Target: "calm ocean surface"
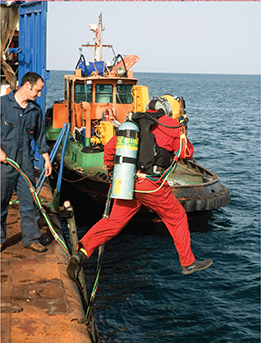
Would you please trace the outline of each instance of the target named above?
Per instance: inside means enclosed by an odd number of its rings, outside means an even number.
[[[217,75],[144,73],[135,73],[141,84],[149,86],[150,97],[170,92],[185,99],[189,121],[188,137],[195,147],[194,157],[198,163],[216,173],[231,193],[231,202],[229,206],[212,212],[208,217],[189,223],[193,229],[191,235],[193,251],[197,259],[211,258],[214,262],[210,269],[187,276],[181,274],[178,256],[170,236],[119,235],[106,244],[101,275],[93,312],[101,338],[100,342],[149,343],[219,343],[223,342],[246,343],[260,342],[260,76]],[[51,71],[50,78],[47,82],[47,107],[51,106],[53,101],[63,99],[63,71]],[[84,268],[89,292],[94,277],[97,256],[95,252]],[[79,228],[78,233],[80,237],[87,231],[87,225]]]

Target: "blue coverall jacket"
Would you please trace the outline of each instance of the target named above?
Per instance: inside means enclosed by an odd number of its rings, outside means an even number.
[[[17,162],[35,187],[35,178],[33,161],[34,159],[34,154],[31,147],[31,141],[34,139],[38,148],[39,155],[48,152],[49,148],[46,143],[46,137],[44,127],[44,121],[41,108],[36,102],[29,101],[25,110],[19,106],[14,97],[15,92],[11,92],[10,94],[6,95],[1,98],[1,149],[6,153],[7,157]],[[22,176],[9,164],[5,164],[1,163],[1,244],[5,243],[6,237],[6,219],[8,210],[9,202],[15,189],[20,203],[19,207],[21,218],[21,227],[24,247],[30,245],[39,241],[40,231],[38,226],[39,212],[27,184]]]

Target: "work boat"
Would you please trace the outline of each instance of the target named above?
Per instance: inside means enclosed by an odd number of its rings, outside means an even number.
[[[146,86],[138,85],[138,79],[134,78],[131,68],[140,58],[135,55],[115,55],[111,63],[102,60],[102,48],[107,47],[113,50],[112,46],[103,45],[102,34],[104,27],[102,23],[102,16],[100,13],[98,25],[90,25],[90,29],[95,32],[94,44],[83,45],[80,49],[81,53],[73,75],[64,75],[64,100],[55,102],[52,107],[46,111],[46,131],[49,145],[54,145],[65,123],[71,124],[65,152],[62,157],[62,147],[58,150],[54,166],[54,173],[59,169],[61,160],[64,166],[63,177],[63,183],[84,194],[91,198],[94,203],[105,204],[110,184],[110,179],[103,161],[104,151],[104,145],[114,134],[129,113],[144,112],[146,105],[149,101],[149,92]],[[221,184],[217,175],[203,167],[197,164],[195,160],[185,160],[179,159],[176,167],[169,175],[166,181],[171,187],[173,194],[184,207],[189,217],[201,216],[212,210],[227,206],[230,201],[230,195],[226,187]],[[184,100],[172,96],[172,106],[178,114],[184,114]],[[94,62],[87,62],[81,50],[86,47],[94,47]],[[160,222],[156,214],[143,209],[142,218],[156,224]]]

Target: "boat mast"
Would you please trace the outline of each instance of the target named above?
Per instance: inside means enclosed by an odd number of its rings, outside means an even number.
[[[102,25],[102,13],[100,13],[99,18],[98,16],[99,20],[98,24],[91,24],[90,27],[90,31],[91,29],[94,33],[95,31],[94,43],[95,41],[94,50],[94,62],[101,61],[102,61],[102,49],[103,45],[102,32],[103,31],[105,30],[105,26]]]

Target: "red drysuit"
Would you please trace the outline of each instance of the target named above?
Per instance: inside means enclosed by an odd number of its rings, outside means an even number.
[[[142,204],[154,211],[160,216],[168,229],[173,239],[179,255],[181,266],[189,266],[194,262],[195,258],[191,250],[190,243],[190,233],[188,227],[187,216],[185,211],[171,191],[169,184],[165,182],[164,186],[154,193],[134,193],[134,200],[125,200],[115,199],[112,208],[109,218],[104,218],[97,222],[85,235],[80,241],[78,248],[82,245],[87,252],[87,256],[90,257],[94,250],[108,241],[119,233],[139,210]],[[157,144],[169,151],[177,152],[180,142],[180,134],[179,129],[174,129],[166,128],[156,123],[152,128]],[[113,159],[115,154],[117,137],[115,135],[105,146],[104,162],[109,170],[113,168]],[[140,190],[148,191],[156,189],[161,185],[162,181],[154,182],[147,179],[137,179],[135,182],[135,190]],[[177,121],[165,115],[157,120],[166,126],[179,126]],[[189,141],[187,141],[186,158],[189,159],[193,156],[193,147]],[[180,157],[184,159],[185,153],[182,148]]]

